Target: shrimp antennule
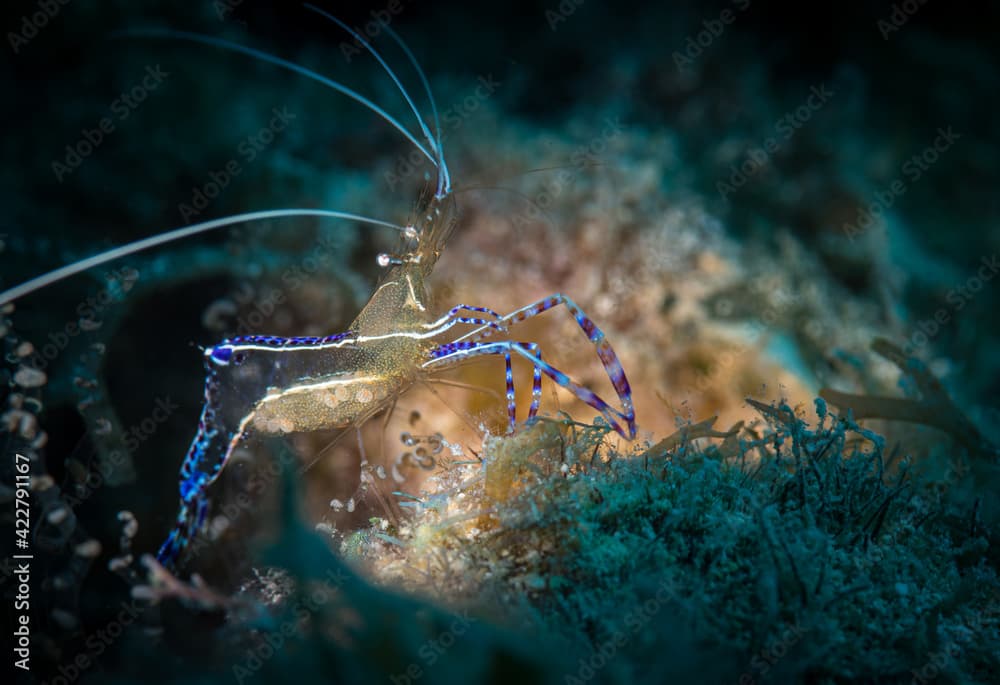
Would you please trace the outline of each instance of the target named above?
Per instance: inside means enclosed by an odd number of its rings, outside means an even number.
[[[327,210],[303,209],[278,209],[239,214],[203,222],[193,225],[172,230],[132,242],[80,260],[54,270],[0,293],[0,305],[7,303],[89,269],[161,245],[195,235],[240,223],[297,216],[311,216],[352,220],[373,225],[391,228],[401,233],[405,229],[392,223],[351,213]]]
[[[451,183],[450,174],[444,157],[440,123],[436,102],[428,80],[418,61],[404,40],[387,24],[383,20],[381,29],[394,39],[407,56],[420,78],[431,105],[435,126],[435,130],[438,148],[440,155],[440,169],[443,176],[443,185],[439,182],[437,194],[438,200],[451,192]]]
[[[305,67],[263,51],[220,38],[192,32],[162,29],[133,29],[116,35],[147,37],[172,38],[208,45],[247,55],[264,62],[276,65],[312,79],[327,86],[356,101],[375,113],[405,136],[410,142],[437,167],[438,161],[414,136],[411,132],[381,107],[356,91],[342,84]]]
[[[330,20],[349,33],[366,48],[371,55],[375,58],[394,82],[415,116],[423,134],[430,145],[430,148],[436,152],[439,160],[441,152],[436,140],[431,134],[418,110],[409,94],[395,73],[382,57],[378,51],[356,31],[335,16],[310,3],[304,3],[306,8]]]
[[[310,3],[304,3],[305,7],[332,21],[349,33],[371,53],[395,83],[413,112],[416,116],[422,131],[430,146],[438,154],[438,178],[436,196],[439,200],[450,192],[450,176],[444,158],[437,107],[428,81],[417,60],[404,41],[382,21],[381,26],[399,45],[417,71],[430,101],[434,118],[436,135],[432,136],[412,99],[396,75],[380,54],[365,38],[337,17]]]

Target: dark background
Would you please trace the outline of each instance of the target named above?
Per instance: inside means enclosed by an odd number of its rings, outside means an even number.
[[[885,40],[876,25],[892,13],[893,3],[753,3],[700,55],[698,81],[678,81],[673,55],[731,3],[603,3],[587,0],[551,31],[545,12],[559,10],[558,2],[454,3],[402,0],[391,26],[405,37],[433,83],[474,84],[479,74],[492,73],[505,85],[498,97],[501,111],[530,125],[550,126],[618,102],[631,123],[681,130],[681,155],[697,174],[707,201],[733,235],[767,244],[774,226],[789,226],[804,242],[820,251],[825,233],[840,229],[833,210],[852,185],[828,167],[830,149],[858,145],[862,164],[851,172],[872,188],[881,188],[902,161],[932,140],[938,127],[953,125],[964,141],[893,208],[907,220],[911,237],[943,275],[913,272],[898,300],[902,316],[914,322],[933,314],[954,281],[1000,249],[1000,125],[996,114],[1000,100],[1000,3],[955,6],[942,0],[930,0]],[[318,49],[342,42],[342,31],[292,2],[243,1],[221,19],[210,2],[95,2],[72,0],[17,54],[0,45],[0,80],[4,85],[0,231],[9,248],[0,254],[0,287],[6,287],[99,250],[180,225],[176,208],[244,135],[241,116],[260,117],[287,96],[303,107],[309,135],[288,143],[297,155],[336,176],[364,175],[372,159],[394,154],[405,144],[386,126],[320,86],[237,55],[187,43],[111,36],[117,30],[162,26],[225,37],[321,68],[330,55]],[[224,276],[172,284],[169,275],[130,314],[102,369],[124,424],[148,414],[151,398],[164,395],[191,398],[157,438],[156,459],[145,453],[144,479],[162,484],[150,506],[162,515],[141,533],[147,547],[161,537],[175,499],[173,474],[190,438],[202,385],[192,344],[206,343],[193,301],[207,303],[232,286]],[[788,176],[821,175],[813,195],[790,204],[752,187],[725,204],[718,199],[714,183],[727,172],[711,156],[712,145],[728,131],[768,125],[769,110],[798,103],[811,85],[827,81],[853,83],[857,118],[812,133],[796,155],[778,161]],[[933,350],[956,363],[949,390],[976,406],[995,407],[1000,385],[995,283],[958,320],[933,341]],[[154,106],[139,107],[78,170],[59,183],[50,168],[65,146],[98,121],[121,90],[138,81],[146,65],[158,63],[172,73],[169,86],[151,95]],[[85,425],[69,400],[74,369],[65,357],[50,372],[53,402],[44,416],[52,473],[62,478],[65,456],[92,454]],[[211,207],[212,216],[317,198],[310,183],[260,165],[249,169],[237,188]],[[86,280],[74,280],[26,298],[18,306],[18,329],[38,338],[65,321],[88,288]],[[135,492],[88,503],[80,512],[93,534],[111,541],[116,533],[106,514],[135,504]],[[349,65],[333,64],[327,72],[369,93],[388,94],[385,84],[366,91],[377,68],[363,55]],[[385,2],[320,4],[352,25],[361,27]],[[0,30],[21,31],[22,18],[38,10],[38,2],[7,2],[0,10]],[[347,262],[361,279],[375,279],[371,248],[357,244]],[[842,272],[837,277],[855,293],[876,297],[870,273]],[[386,193],[372,202],[386,215],[407,210],[413,196]],[[765,90],[747,95],[738,86],[747,72],[764,72]],[[114,593],[117,580],[105,576],[90,580],[90,588]],[[204,246],[223,245],[226,235],[204,236]]]

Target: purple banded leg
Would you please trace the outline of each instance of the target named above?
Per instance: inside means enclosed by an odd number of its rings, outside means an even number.
[[[203,528],[208,511],[208,499],[204,497],[200,497],[197,505],[194,526],[195,533]]]
[[[512,358],[509,350],[504,352],[506,376],[506,395],[508,403],[509,426],[508,433],[513,433],[516,425],[516,403],[512,367]],[[541,395],[541,380],[542,372],[538,365],[533,364],[533,376],[532,399],[528,415],[528,422],[536,416],[540,405]],[[536,359],[541,360],[541,354],[539,346],[535,343],[514,343],[532,352]]]
[[[181,498],[178,514],[173,528],[157,554],[157,561],[169,568],[175,564],[180,555],[194,537],[201,529],[207,516],[209,503],[205,492],[220,468],[215,468],[209,472],[199,470],[199,457],[203,458],[204,454],[200,450],[197,438],[181,470],[180,494]]]
[[[160,563],[169,568],[173,567],[180,555],[200,529],[203,524],[207,514],[209,501],[204,495],[205,485],[200,483],[184,494],[186,498],[182,500],[174,527],[158,551],[157,559]]]
[[[628,426],[628,435],[622,434],[632,440],[636,433],[634,408],[630,386],[619,359],[604,334],[588,316],[568,297],[559,292],[500,318],[499,324],[516,324],[560,305],[565,305],[589,339],[596,347],[598,356],[607,373],[622,404],[622,412],[615,412]],[[478,342],[492,335],[493,327],[486,329],[482,327],[460,337],[456,342]]]
[[[175,526],[161,546],[157,553],[157,560],[163,565],[167,567],[171,567],[179,556],[186,543],[187,520],[188,518],[186,509],[182,508],[177,518]]]
[[[447,317],[454,317],[459,312],[464,310],[488,314],[492,317],[494,321],[499,320],[502,318],[500,314],[489,308],[476,306],[464,305],[458,305],[449,310]]]
[[[516,400],[512,368],[512,358],[509,350],[504,352],[506,380],[506,394],[508,415],[509,419],[508,430],[508,434],[513,433],[516,425]]]
[[[537,402],[540,398],[540,374],[544,373],[559,385],[571,392],[588,405],[598,410],[613,429],[627,439],[634,439],[636,431],[634,416],[629,395],[627,402],[623,397],[626,413],[619,412],[592,391],[574,382],[564,373],[542,359],[536,343],[505,341],[486,342],[476,341],[459,341],[442,345],[430,351],[431,359],[423,365],[427,367],[482,355],[504,355],[507,359],[513,352],[529,360],[534,366],[538,380],[533,388],[534,399],[528,416],[532,419],[537,410]],[[511,376],[508,376],[508,389],[509,415],[513,416],[512,401],[513,389]],[[627,425],[628,431],[621,426],[622,421]]]
[[[198,470],[200,460],[190,454],[181,470],[182,478],[180,486],[181,499],[177,518],[174,527],[157,553],[157,560],[167,568],[172,568],[181,554],[192,540],[204,527],[210,504],[207,494],[208,488],[218,475],[224,463],[220,461],[212,464],[209,471]],[[204,454],[199,452],[193,446],[192,453],[204,458]],[[194,445],[198,445],[197,438]]]
[[[536,417],[539,409],[541,398],[541,391],[542,371],[539,364],[532,363],[533,373],[532,400],[529,408],[528,421]],[[540,347],[535,343],[525,343],[524,346],[531,351],[539,362],[541,361],[541,354]]]
[[[489,328],[502,332],[507,329],[500,323],[502,318],[500,314],[489,308],[465,305],[456,305],[437,321],[427,326],[431,328],[437,328],[435,335],[443,332],[457,324],[470,324]],[[488,314],[493,320],[478,317],[458,316],[458,312],[467,311]]]
[[[233,392],[238,393],[238,375],[234,376],[228,369],[239,366],[258,355],[268,355],[275,358],[301,350],[334,350],[355,345],[356,333],[346,332],[324,336],[286,337],[261,335],[250,335],[230,338],[204,351],[204,361],[206,372],[204,403],[197,431],[180,470],[180,503],[178,515],[173,528],[157,554],[158,560],[165,566],[172,566],[193,538],[203,527],[210,503],[207,493],[208,488],[224,468],[245,430],[245,421],[253,410],[253,402],[248,402],[241,412],[232,412]],[[240,402],[247,396],[240,394]]]

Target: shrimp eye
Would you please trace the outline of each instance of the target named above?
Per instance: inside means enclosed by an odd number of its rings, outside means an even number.
[[[233,354],[233,347],[226,345],[220,345],[210,349],[208,353],[212,361],[220,365],[228,365]]]
[[[245,352],[234,352],[234,348],[231,345],[225,344],[211,348],[208,353],[213,362],[221,366],[225,366],[230,364],[239,365],[243,363],[246,357]]]

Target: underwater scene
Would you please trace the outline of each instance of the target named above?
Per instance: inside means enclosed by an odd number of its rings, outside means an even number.
[[[275,0],[20,0],[3,4],[3,208],[0,224],[0,574],[6,659],[17,683],[631,684],[1000,683],[1000,15],[1000,4],[961,9],[938,0],[780,6],[751,0],[654,3],[542,0],[482,4],[417,0],[279,2]]]

